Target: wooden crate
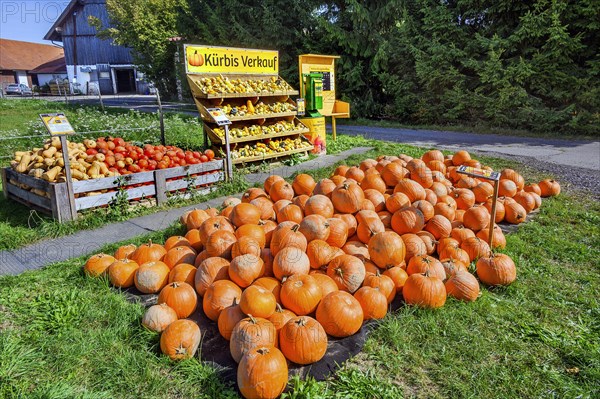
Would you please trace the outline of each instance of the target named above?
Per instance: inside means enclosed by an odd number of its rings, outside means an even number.
[[[124,175],[119,178],[114,177],[77,181],[73,182],[74,199],[76,211],[86,210],[108,205],[120,194],[125,195],[129,202],[137,201],[143,198],[155,198],[157,204],[165,203],[170,197],[188,197],[187,187],[195,187],[201,193],[206,193],[210,191],[215,183],[224,180],[223,165],[224,161],[220,159],[205,163]],[[66,183],[52,183],[17,172],[10,168],[1,169],[5,197],[21,203],[29,207],[48,214],[60,221],[68,221],[77,218],[71,212]],[[44,197],[29,190],[36,189],[46,193]]]

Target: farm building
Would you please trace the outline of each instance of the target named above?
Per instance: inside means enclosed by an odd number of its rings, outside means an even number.
[[[133,57],[129,48],[116,45],[111,39],[106,40],[96,36],[98,30],[90,24],[90,18],[98,18],[104,28],[111,26],[105,0],[71,0],[67,6],[51,27],[43,39],[63,43],[69,80],[73,85],[75,90],[79,90],[84,94],[91,94],[100,90],[102,94],[133,93],[145,94],[149,86],[143,81],[142,76],[133,63]]]
[[[41,86],[52,80],[67,78],[65,60],[62,48],[55,46],[14,40],[0,39],[0,83],[2,90],[8,85],[15,83],[24,84],[30,87],[37,86]]]

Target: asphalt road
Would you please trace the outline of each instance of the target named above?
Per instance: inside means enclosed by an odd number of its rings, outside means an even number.
[[[492,134],[478,134],[459,132],[375,127],[338,125],[338,133],[354,135],[361,134],[369,138],[406,143],[417,146],[453,149],[464,149],[475,152],[501,154],[512,156],[531,157],[542,161],[561,165],[600,171],[600,141],[578,141],[554,139],[507,136]]]

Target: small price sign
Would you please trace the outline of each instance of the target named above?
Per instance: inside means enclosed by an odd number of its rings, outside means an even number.
[[[50,134],[52,136],[71,135],[75,133],[75,132],[71,125],[64,114],[65,113],[52,113],[48,114],[40,114],[40,117],[44,125]]]
[[[222,109],[218,108],[207,108],[207,110],[213,121],[219,126],[231,125],[231,122],[227,116],[223,111]]]
[[[297,98],[296,102],[297,104],[297,115],[300,116],[304,116],[305,114],[305,102],[304,98]]]
[[[456,172],[459,173],[478,178],[481,178],[494,181],[500,181],[500,173],[496,171],[489,170],[485,170],[464,165],[458,167]]]

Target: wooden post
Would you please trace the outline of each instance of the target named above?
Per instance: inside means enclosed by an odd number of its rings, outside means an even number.
[[[98,94],[99,98],[100,106],[103,112],[104,110],[103,100],[100,88],[99,84],[99,82],[97,86],[98,90]]]
[[[495,217],[497,201],[499,189],[499,180],[494,180],[494,187],[493,200],[492,204],[490,222],[488,243],[490,247],[490,249],[492,249],[493,243],[493,234],[495,222]]]
[[[208,141],[208,135],[206,131],[206,128],[205,130],[203,125],[202,132],[203,130],[204,144],[204,149],[208,149],[209,148]],[[202,125],[203,122],[201,117],[198,117],[199,121]]]
[[[7,188],[8,180],[6,177],[6,173],[5,169],[2,169],[0,173],[1,173],[2,185],[4,198],[7,199],[8,199],[8,195]],[[1,86],[0,89],[1,91]]]
[[[336,117],[334,116],[332,116],[332,138],[335,142],[337,139],[336,122]]]
[[[64,163],[67,192],[72,218],[76,220],[77,214],[75,203],[73,186],[68,153],[68,149],[66,137],[65,135],[61,135],[60,138]]]
[[[159,91],[160,90],[156,89],[156,95],[158,106],[159,117],[160,129],[160,137],[161,143],[162,145],[166,145],[165,131],[164,126],[164,120],[162,106]]]
[[[231,180],[233,177],[233,172],[231,156],[230,145],[229,127],[228,125],[224,125],[225,130],[226,152],[227,168],[227,172],[228,180]]]
[[[155,169],[154,174],[155,179],[156,197],[157,205],[160,205],[164,203],[168,200],[166,192],[166,184],[165,169]]]

